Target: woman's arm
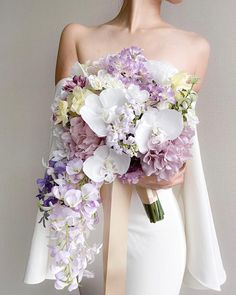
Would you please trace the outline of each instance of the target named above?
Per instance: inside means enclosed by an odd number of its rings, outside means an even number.
[[[78,60],[76,47],[76,43],[78,36],[79,29],[79,25],[77,24],[72,23],[67,25],[66,25],[63,30],[60,37],[59,46],[57,57],[55,75],[55,84],[57,84],[57,82],[63,78],[68,77],[71,68],[74,63]]]
[[[195,90],[197,93],[201,89],[208,66],[209,57],[210,53],[210,47],[209,43],[205,38],[201,37],[200,36],[196,42],[195,49],[197,53],[196,61],[196,66],[195,75],[200,78],[199,79],[198,83],[194,85],[193,90]]]

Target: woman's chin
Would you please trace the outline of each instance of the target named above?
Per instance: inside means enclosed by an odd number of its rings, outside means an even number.
[[[169,2],[173,4],[178,4],[182,2],[184,0],[166,0]]]

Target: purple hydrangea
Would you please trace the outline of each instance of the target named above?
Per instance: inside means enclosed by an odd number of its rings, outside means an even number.
[[[193,129],[189,126],[186,126],[183,130],[179,137],[172,141],[168,141],[161,143],[156,143],[154,138],[151,137],[148,142],[148,152],[141,156],[141,164],[142,168],[146,175],[156,175],[159,180],[163,179],[167,180],[176,173],[183,165],[192,155],[191,152],[192,142],[191,140],[195,133]]]
[[[146,174],[144,172],[142,169],[140,161],[140,158],[136,157],[132,157],[131,160],[130,166],[128,170],[125,174],[121,175],[118,176],[118,177],[121,181],[123,183],[135,184],[138,183],[139,179]]]
[[[93,153],[97,148],[99,146],[104,144],[104,139],[97,136],[90,128],[80,116],[76,117],[74,117],[70,119],[70,129],[62,134],[62,137],[63,143],[68,153],[68,159],[73,159],[74,157],[79,158],[82,160],[86,160],[89,156],[93,155]]]

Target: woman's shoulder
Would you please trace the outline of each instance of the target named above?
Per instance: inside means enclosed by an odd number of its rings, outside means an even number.
[[[207,51],[211,50],[210,49],[210,44],[207,38],[204,36],[196,32],[192,31],[184,30],[171,25],[170,24],[169,29],[174,37],[176,39],[187,44],[191,47],[197,48]]]
[[[78,39],[82,39],[81,38],[80,36],[84,35],[86,32],[86,26],[80,24],[74,23],[70,23],[65,25],[61,31],[58,51],[56,64],[55,79],[55,83],[56,83],[61,79],[68,76],[72,65],[78,60],[78,55],[76,45],[78,41]]]
[[[61,38],[63,39],[72,41],[75,47],[79,47],[83,46],[80,44],[85,44],[85,46],[89,45],[91,40],[96,39],[94,40],[98,39],[102,32],[101,30],[101,26],[89,26],[79,23],[70,23],[66,25],[65,25],[61,33]]]
[[[71,35],[76,36],[81,35],[85,34],[84,35],[89,33],[100,28],[102,26],[90,26],[79,23],[73,23],[73,22],[65,25],[62,30],[61,34]]]
[[[172,26],[168,29],[170,30],[170,34],[168,39],[171,40],[174,44],[178,44],[178,50],[182,52],[188,59],[193,61],[197,64],[206,62],[207,63],[210,53],[211,48],[210,43],[206,37],[198,33],[193,31],[189,31],[181,29]]]
[[[90,30],[92,28],[85,25],[78,23],[67,23],[63,28],[61,32],[61,35],[64,35],[74,37],[72,36],[77,37],[79,35],[84,34]]]

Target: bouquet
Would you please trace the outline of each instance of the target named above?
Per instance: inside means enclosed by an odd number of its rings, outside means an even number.
[[[195,107],[197,95],[193,88],[198,78],[177,69],[165,62],[146,59],[140,48],[132,46],[117,53],[105,56],[96,61],[88,61],[83,64],[76,62],[72,67],[70,76],[66,78],[52,104],[53,145],[51,149],[48,161],[44,161],[45,174],[43,179],[37,179],[39,192],[37,196],[39,208],[43,215],[40,221],[45,226],[49,221],[50,231],[50,254],[55,259],[51,269],[56,278],[55,288],[62,289],[67,286],[70,292],[78,287],[83,277],[93,277],[93,273],[87,270],[88,264],[93,262],[103,245],[88,245],[87,239],[91,231],[99,221],[97,210],[101,204],[100,189],[104,183],[112,183],[116,177],[124,183],[137,184],[141,177],[155,175],[159,181],[163,179],[167,180],[178,171],[191,156],[191,140],[194,135],[194,126],[199,122],[195,112]],[[144,207],[151,222],[155,222],[164,218],[164,213],[156,192],[150,189],[145,190],[137,186],[137,190],[143,201]]]

